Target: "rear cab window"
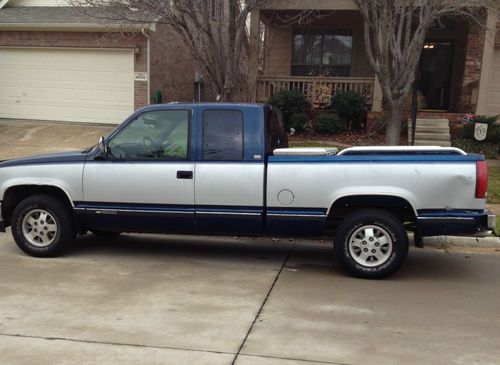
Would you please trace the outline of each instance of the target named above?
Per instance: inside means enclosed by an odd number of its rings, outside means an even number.
[[[244,140],[243,135],[244,125],[242,112],[238,110],[217,110],[205,110],[203,114],[203,160],[208,161],[239,161],[243,160],[244,154]]]
[[[283,117],[281,111],[273,107],[268,106],[265,111],[265,121],[266,149],[266,155],[272,155],[273,151],[278,148],[288,148],[288,141],[287,132],[283,121]]]

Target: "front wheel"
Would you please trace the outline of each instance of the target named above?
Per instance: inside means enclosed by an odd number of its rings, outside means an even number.
[[[344,268],[353,275],[362,278],[377,279],[387,277],[399,269],[407,257],[408,249],[408,237],[403,225],[396,217],[387,211],[376,209],[365,209],[354,212],[344,219],[337,229],[334,240],[336,256]]]
[[[41,194],[31,196],[20,202],[13,212],[11,224],[13,236],[19,248],[29,255],[39,257],[54,257],[60,255],[68,245],[74,241],[76,234],[71,210],[65,204],[55,197],[50,195]]]

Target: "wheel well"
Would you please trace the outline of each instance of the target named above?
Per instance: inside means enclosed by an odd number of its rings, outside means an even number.
[[[340,198],[334,202],[329,212],[327,223],[327,231],[334,231],[340,222],[351,213],[358,210],[368,208],[375,208],[385,210],[391,213],[404,223],[409,222],[415,225],[416,219],[415,214],[412,206],[408,201],[400,197],[380,195],[358,195],[354,196],[349,196]]]
[[[6,221],[6,222],[10,222],[11,217],[14,210],[21,201],[30,196],[38,194],[45,194],[53,196],[66,204],[70,209],[72,206],[70,200],[64,191],[58,187],[38,185],[18,185],[20,186],[9,187],[4,194],[2,205],[2,214]]]

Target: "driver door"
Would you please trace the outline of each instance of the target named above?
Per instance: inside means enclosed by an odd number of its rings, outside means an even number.
[[[86,162],[83,175],[83,189],[84,201],[78,204],[77,209],[84,210],[87,228],[107,231],[134,232],[180,233],[194,231],[194,164],[190,150],[192,110],[164,110],[146,111],[130,121],[113,133],[107,140],[107,156],[103,159],[96,158]]]

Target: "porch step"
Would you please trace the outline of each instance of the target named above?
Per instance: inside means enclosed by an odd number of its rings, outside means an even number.
[[[447,141],[429,140],[415,140],[415,146],[436,146],[447,147],[451,147],[451,142]]]
[[[451,146],[450,137],[449,121],[446,119],[429,119],[417,118],[415,132],[415,145],[419,146],[434,145],[446,147]],[[411,123],[411,119],[408,119],[408,137],[411,141],[412,132]]]
[[[417,131],[415,134],[415,139],[418,140],[439,140],[450,141],[450,134],[449,132],[445,133],[431,133],[433,132],[423,133]]]

